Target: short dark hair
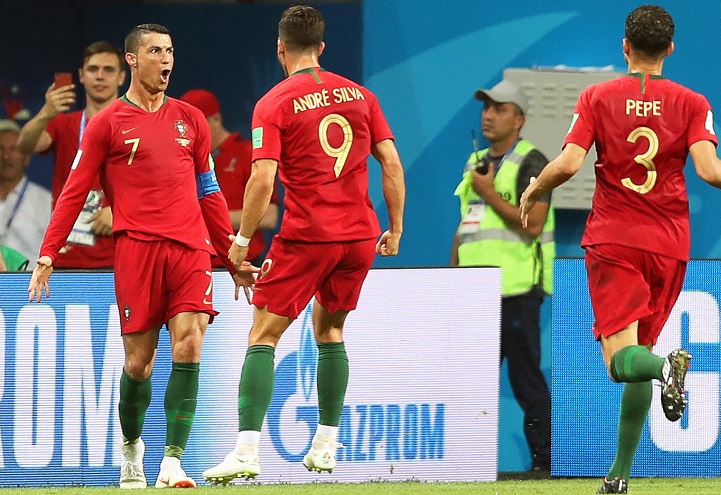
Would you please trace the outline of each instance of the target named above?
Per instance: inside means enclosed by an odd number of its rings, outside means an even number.
[[[94,55],[104,53],[108,53],[116,55],[118,59],[120,69],[124,70],[124,56],[119,47],[108,41],[102,40],[93,43],[89,45],[83,50],[80,61],[80,68],[82,68],[89,58]]]
[[[317,48],[323,40],[324,28],[324,19],[321,13],[316,9],[312,7],[304,5],[298,5],[287,8],[283,13],[278,26],[279,38],[286,46],[290,51],[302,51],[309,48]]]
[[[157,33],[170,35],[168,28],[162,25],[149,23],[150,24],[141,24],[133,28],[130,33],[126,36],[124,44],[126,54],[127,53],[137,53],[138,50],[142,43],[142,37],[147,34],[152,33]]]
[[[652,58],[664,57],[672,42],[675,30],[674,22],[670,14],[664,9],[657,5],[646,4],[636,8],[627,16],[625,24],[625,36],[632,48]]]

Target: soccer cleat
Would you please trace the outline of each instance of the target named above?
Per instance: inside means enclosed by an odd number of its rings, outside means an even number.
[[[234,479],[239,478],[252,479],[261,473],[261,469],[258,456],[256,455],[239,455],[234,451],[229,453],[221,463],[214,467],[208,469],[203,472],[203,476],[205,480],[214,484],[227,484]]]
[[[163,470],[162,467],[155,484],[155,488],[196,488],[196,482],[186,474],[186,472],[178,465]]]
[[[604,478],[603,484],[596,493],[600,494],[624,494],[628,493],[628,484],[623,478],[617,477],[614,479],[609,481],[607,478]]]
[[[661,400],[664,413],[669,421],[678,421],[683,415],[687,404],[686,393],[684,389],[684,381],[692,356],[685,349],[678,349],[673,351],[668,355],[664,364],[661,396]]]
[[[141,437],[136,442],[132,444],[124,442],[121,447],[122,456],[119,483],[120,489],[143,489],[147,487],[147,481],[144,473],[143,460],[145,450],[145,446]]]
[[[304,466],[310,471],[316,470],[319,474],[324,471],[331,473],[336,466],[336,449],[344,446],[342,444],[335,442],[315,442],[314,440],[310,449],[303,459]]]

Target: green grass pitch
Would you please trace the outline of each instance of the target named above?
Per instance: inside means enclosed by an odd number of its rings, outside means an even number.
[[[220,486],[201,486],[194,490],[189,490],[186,495],[386,495],[520,495],[524,494],[545,495],[571,495],[594,494],[600,485],[599,479],[574,478],[572,479],[559,478],[542,480],[508,480],[484,483],[437,483],[415,482],[384,482],[351,484],[329,483],[301,484],[296,485],[282,484],[269,485],[251,484]],[[629,487],[629,494],[636,495],[718,495],[721,491],[721,479],[711,478],[698,479],[692,478],[632,478]],[[133,492],[113,487],[102,488],[78,487],[44,487],[40,488],[12,488],[0,489],[0,495],[127,495],[131,493],[144,493],[140,491]]]

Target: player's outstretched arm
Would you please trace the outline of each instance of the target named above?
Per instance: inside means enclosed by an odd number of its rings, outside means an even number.
[[[258,227],[268,207],[272,196],[275,178],[279,162],[271,159],[260,159],[253,162],[250,177],[246,185],[243,203],[243,211],[238,234],[231,245],[228,255],[230,260],[237,270],[241,271],[242,263],[247,255],[250,240]]]
[[[709,184],[717,188],[721,188],[721,160],[719,160],[715,146],[711,141],[703,140],[695,143],[689,148],[690,154],[694,164],[696,172],[700,178]]]
[[[541,195],[554,189],[567,181],[577,173],[580,169],[587,154],[587,150],[573,143],[568,143],[557,157],[545,166],[543,170],[535,180],[532,178],[531,182],[522,195],[520,201],[520,214],[523,226],[527,227],[529,213]]]
[[[243,290],[248,304],[252,304],[251,292],[254,288],[256,276],[260,272],[260,268],[253,266],[249,261],[242,261],[240,267],[237,272],[233,274],[233,278],[235,286],[235,300],[239,300],[239,294],[241,287]],[[235,241],[235,236],[231,236],[231,241]]]
[[[393,140],[387,139],[375,144],[372,149],[373,156],[379,161],[382,171],[382,187],[389,217],[389,229],[383,233],[376,247],[376,252],[384,256],[393,256],[398,253],[400,240],[403,229],[403,216],[405,201],[405,184],[403,167]]]
[[[202,215],[207,228],[211,243],[216,252],[232,276],[236,270],[225,255],[230,245],[230,240],[229,236],[232,235],[232,228],[225,199],[219,189],[204,192],[203,196],[199,200]]]
[[[53,271],[52,260],[49,256],[41,256],[38,260],[33,272],[28,288],[29,295],[28,300],[31,301],[36,300],[41,303],[43,290],[48,298],[50,295],[49,278]]]
[[[241,220],[240,233],[249,237],[253,235],[263,219],[266,213],[272,197],[275,178],[278,166],[278,162],[271,159],[261,159],[253,161],[251,173],[245,189],[245,193],[243,201],[243,214]]]

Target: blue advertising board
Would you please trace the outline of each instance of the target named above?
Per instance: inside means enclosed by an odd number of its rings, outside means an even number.
[[[663,357],[678,346],[688,349],[693,356],[692,365],[685,382],[689,403],[684,417],[674,424],[665,418],[660,403],[660,387],[654,387],[654,397],[633,467],[632,476],[665,477],[721,477],[721,446],[719,442],[719,424],[721,362],[718,358],[721,341],[719,320],[721,295],[721,260],[696,260],[689,263],[683,290],[663,330],[654,352]],[[585,267],[583,259],[557,259],[555,263],[555,289],[552,322],[552,474],[556,476],[605,476],[613,461],[616,450],[617,427],[620,399],[623,385],[611,382],[606,373],[599,345],[592,336],[593,315],[588,293]]]
[[[352,372],[339,429],[339,464],[330,477],[308,472],[301,462],[318,423],[316,383],[317,349],[313,337],[311,303],[287,331],[275,352],[275,391],[261,435],[262,482],[358,482],[372,480],[480,481],[496,479],[498,451],[498,357],[500,337],[500,269],[494,268],[371,270],[356,310],[348,317],[344,334]],[[51,282],[52,296],[39,303],[26,301],[30,274],[0,273],[0,486],[109,485],[118,484],[121,436],[117,408],[124,357],[112,273],[66,273],[54,273]],[[237,390],[252,319],[252,306],[233,299],[234,285],[226,272],[214,272],[214,308],[220,312],[206,333],[201,362],[198,408],[182,464],[190,476],[202,482],[202,471],[218,463],[235,445],[237,434]],[[163,398],[171,367],[167,332],[162,330],[152,379],[153,395],[142,434],[146,446],[145,471],[151,484],[155,481],[165,444]],[[480,280],[479,298],[463,298],[465,287]],[[463,373],[447,363],[464,362]]]

